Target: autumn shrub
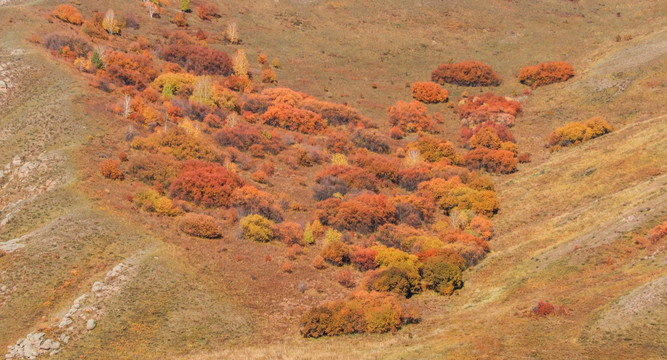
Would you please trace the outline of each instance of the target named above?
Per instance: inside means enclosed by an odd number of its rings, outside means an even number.
[[[439,236],[443,243],[445,243],[445,248],[456,251],[464,260],[466,268],[473,266],[483,259],[490,250],[489,243],[470,234],[464,232],[459,229],[455,229],[453,230],[445,231],[440,233]]]
[[[312,308],[302,315],[300,322],[302,336],[318,338],[319,337],[358,333],[383,333],[397,331],[403,325],[417,320],[418,316],[406,310],[395,295],[376,292],[361,292],[353,293],[347,300],[341,300],[334,302],[328,302]]]
[[[488,241],[492,237],[494,229],[493,222],[486,217],[481,215],[477,215],[476,217],[472,219],[469,225],[470,230],[472,230],[479,237],[484,240]]]
[[[326,142],[326,146],[329,151],[333,153],[347,154],[352,151],[355,147],[349,138],[345,133],[336,132],[328,136]]]
[[[355,166],[333,165],[316,172],[315,179],[317,184],[314,191],[318,192],[317,187],[325,184],[325,180],[333,178],[340,179],[348,189],[363,189],[373,191],[377,191],[376,182],[375,177],[368,171],[360,167]],[[344,195],[347,191],[340,193]]]
[[[594,117],[588,120],[579,122],[571,122],[549,134],[548,143],[549,146],[556,149],[560,147],[564,147],[578,144],[603,135],[613,131],[613,127],[601,117]]]
[[[389,120],[390,126],[396,126],[405,132],[409,133],[421,131],[430,132],[435,132],[436,121],[429,115],[426,107],[421,103],[417,101],[408,102],[398,101],[396,105],[392,106],[387,109],[387,113]]]
[[[260,78],[262,83],[270,84],[274,84],[277,83],[277,77],[276,72],[269,68],[266,68],[262,70]]]
[[[275,223],[272,221],[258,214],[253,214],[245,217],[240,220],[241,232],[241,237],[244,239],[259,242],[269,242],[275,238],[275,230],[274,232]]]
[[[223,128],[216,132],[214,136],[216,141],[223,146],[232,146],[244,151],[248,150],[253,145],[261,145],[264,152],[276,154],[285,149],[285,144],[281,136],[274,132],[270,132],[263,130],[259,126],[243,124],[239,124],[231,128],[227,127]]]
[[[260,121],[265,124],[303,133],[307,134],[318,133],[322,131],[326,127],[326,123],[319,114],[313,112],[308,110],[302,110],[286,104],[278,104],[269,107],[265,113],[260,116]]]
[[[364,271],[371,270],[377,267],[375,260],[377,254],[377,250],[372,248],[354,247],[350,255],[350,262],[356,266],[360,271]]]
[[[171,23],[172,23],[179,27],[186,27],[189,25],[187,20],[182,12],[179,12],[175,14],[171,21]]]
[[[275,195],[262,191],[250,185],[246,185],[235,189],[232,193],[231,198],[231,206],[235,206],[240,216],[244,216],[252,214],[258,214],[277,222],[283,221],[283,214],[282,210],[277,203],[278,201]]]
[[[400,164],[399,160],[393,157],[372,153],[364,149],[360,149],[356,152],[351,154],[349,158],[352,163],[365,169],[374,174],[377,179],[389,181],[394,183],[398,183],[400,170]]]
[[[408,298],[412,294],[410,280],[406,270],[393,266],[388,268],[367,272],[363,282],[363,288],[369,291],[392,292]]]
[[[325,268],[326,266],[324,258],[320,255],[316,255],[313,259],[312,263],[311,264],[313,267],[319,270],[321,270]]]
[[[447,257],[443,256],[434,256],[425,260],[422,274],[423,282],[426,288],[431,289],[442,295],[451,295],[456,289],[460,289],[463,285],[461,269],[458,265],[451,263]]]
[[[190,132],[184,128],[180,127],[173,127],[168,130],[157,132],[145,138],[135,138],[130,146],[134,149],[143,150],[154,153],[167,153],[179,160],[196,159],[208,161],[214,161],[219,159],[219,154],[216,149],[211,146],[195,133]]]
[[[435,210],[435,204],[433,199],[429,197],[421,195],[412,194],[410,195],[404,195],[395,197],[391,199],[392,203],[396,210],[396,217],[398,222],[407,224],[415,227],[420,226],[423,222],[429,223],[433,221]]]
[[[244,185],[244,181],[236,174],[230,171],[221,165],[215,163],[211,163],[195,160],[190,160],[184,162],[181,170],[170,186],[170,192],[173,197],[187,201],[191,201],[204,206],[227,206],[231,205],[231,198],[233,190]]]
[[[350,139],[355,146],[367,149],[368,150],[379,153],[388,153],[390,148],[389,142],[389,138],[376,129],[357,129],[350,135]]]
[[[431,77],[432,81],[442,84],[446,83],[467,86],[498,86],[502,81],[498,74],[496,74],[492,67],[486,64],[476,61],[466,61],[464,62],[438,65],[436,69],[432,72]]]
[[[401,248],[404,240],[412,237],[422,235],[422,231],[403,223],[397,224],[386,224],[379,227],[374,235],[377,242],[388,247]]]
[[[104,71],[113,81],[122,86],[126,85],[133,86],[142,91],[158,74],[149,53],[145,51],[142,55],[125,53],[118,51],[112,51],[104,57]]]
[[[421,277],[420,272],[421,264],[416,255],[409,254],[399,249],[381,246],[373,247],[377,250],[376,263],[380,269],[375,274],[379,274],[382,280],[381,272],[387,269],[395,268],[398,270],[393,270],[378,284],[384,286],[391,286],[403,284],[403,279],[407,280],[408,286],[406,290],[408,296],[420,291],[421,284]],[[369,280],[374,278],[371,274]],[[374,282],[367,282],[367,284],[374,283]]]
[[[232,74],[232,61],[226,52],[219,50],[206,47],[202,47],[197,45],[168,45],[162,47],[159,53],[159,57],[164,60],[178,64],[187,70],[192,72],[196,75],[222,75],[227,76]]]
[[[359,111],[349,106],[335,103],[317,100],[309,97],[302,100],[299,104],[300,108],[320,114],[322,118],[326,120],[328,125],[335,126],[354,124],[360,124],[358,123],[366,124],[369,120],[364,117]]]
[[[190,96],[194,90],[194,86],[197,81],[197,77],[191,74],[185,73],[163,73],[156,78],[151,85],[160,90],[164,95],[168,96],[177,95]]]
[[[548,301],[540,300],[531,310],[532,313],[536,316],[538,316],[545,317],[549,315],[553,315],[556,313],[556,309],[554,305]]]
[[[202,3],[197,9],[197,13],[201,20],[210,20],[215,17],[219,17],[220,15],[220,11],[217,5],[216,5],[212,3]]]
[[[647,237],[650,241],[652,244],[656,244],[666,239],[667,239],[667,220],[662,223],[663,224],[658,224],[647,233]]]
[[[179,227],[186,234],[198,237],[211,239],[216,238],[220,238],[222,235],[222,229],[213,217],[207,215],[194,213],[188,213],[180,220]]]
[[[53,16],[59,19],[64,22],[76,25],[81,25],[83,22],[83,18],[77,9],[70,5],[66,4],[61,4],[55,7],[53,12]]]
[[[335,211],[335,215],[331,218],[326,219],[327,223],[331,224],[337,228],[343,230],[357,231],[363,233],[373,233],[377,227],[387,223],[391,223],[395,222],[395,209],[384,195],[366,194],[362,194],[341,203]]]
[[[439,139],[429,136],[421,136],[416,143],[412,143],[407,146],[408,150],[414,149],[418,150],[423,160],[430,162],[438,162],[445,160],[452,164],[462,164],[463,160],[456,150],[452,143],[445,139]]]
[[[305,245],[304,240],[304,231],[302,227],[298,224],[294,222],[286,221],[275,226],[274,231],[276,238],[278,239],[287,245],[296,245],[298,246]]]
[[[443,89],[439,84],[432,82],[415,82],[412,86],[412,97],[416,100],[425,103],[437,103],[446,102],[448,98],[449,94],[447,90]]]
[[[460,137],[459,137],[461,145],[466,145],[474,135],[485,129],[490,129],[497,135],[501,142],[516,142],[514,135],[511,133],[507,127],[498,123],[491,121],[486,121],[486,122],[479,124],[472,128],[465,126],[461,127]]]
[[[115,180],[122,180],[124,177],[123,171],[120,167],[120,160],[111,159],[107,159],[100,162],[99,167],[100,171],[104,177]]]
[[[467,166],[471,169],[483,169],[491,173],[508,174],[516,171],[517,169],[518,160],[514,152],[505,150],[493,150],[481,147],[471,151],[464,156]]]
[[[430,180],[432,176],[428,167],[424,166],[414,167],[405,168],[399,171],[398,175],[399,179],[399,185],[404,189],[409,191],[413,191],[417,189],[419,183]]]
[[[355,283],[354,277],[351,271],[349,270],[340,270],[336,275],[336,281],[341,285],[347,288],[352,288],[356,286],[356,281]]]
[[[569,63],[563,62],[548,62],[531,66],[527,66],[521,69],[518,77],[520,82],[534,88],[554,83],[567,81],[569,79],[574,76],[574,69]]]
[[[90,43],[83,38],[79,36],[67,33],[57,32],[59,33],[50,33],[44,36],[43,44],[46,48],[55,52],[61,52],[66,47],[73,53],[75,57],[87,57],[87,55],[92,49]]]
[[[433,197],[437,206],[447,214],[453,209],[466,210],[471,210],[475,212],[489,217],[496,213],[499,208],[499,203],[495,191],[484,189],[480,190],[472,188],[463,184],[458,176],[446,180],[441,178],[437,178],[421,183],[418,188],[419,192],[427,196]]]
[[[472,127],[485,122],[490,121],[509,127],[513,126],[515,122],[515,118],[522,112],[521,104],[516,100],[503,96],[495,95],[491,93],[487,93],[482,95],[467,98],[460,101],[457,110],[464,126]]]
[[[321,251],[320,255],[323,259],[332,264],[337,266],[341,266],[344,264],[349,263],[350,259],[350,248],[340,240],[336,240],[327,242]]]
[[[162,154],[157,154],[146,153],[132,157],[127,166],[128,170],[128,174],[146,184],[153,185],[156,181],[164,187],[168,187],[171,182],[178,174],[180,167],[177,161],[176,161],[170,156]]]

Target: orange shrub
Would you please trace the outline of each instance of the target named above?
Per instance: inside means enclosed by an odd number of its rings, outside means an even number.
[[[446,102],[448,98],[449,94],[447,90],[442,88],[440,85],[433,82],[415,82],[412,86],[412,97],[416,100],[425,103],[437,103]]]
[[[222,236],[222,229],[213,217],[204,214],[188,213],[180,220],[180,229],[185,233],[193,236],[205,238],[218,238]]]
[[[227,76],[232,74],[232,62],[227,53],[223,51],[206,47],[202,47],[197,45],[180,45],[176,44],[172,45],[163,46],[160,51],[159,56],[163,60],[178,64],[188,70],[194,72],[195,75],[222,75]]]
[[[326,123],[319,114],[306,110],[302,110],[286,104],[280,104],[269,107],[265,113],[260,116],[260,121],[265,124],[303,133],[308,134],[321,132],[326,127]]]
[[[452,164],[460,164],[464,162],[461,156],[457,153],[453,144],[445,139],[438,139],[428,136],[421,136],[416,143],[412,143],[408,145],[408,150],[415,148],[419,151],[423,159],[429,162],[440,162],[444,160]]]
[[[324,269],[326,266],[324,259],[321,255],[316,255],[311,263],[313,267],[319,270]]]
[[[262,83],[273,84],[277,83],[277,78],[276,74],[273,70],[269,68],[265,68],[264,70],[263,68],[261,75],[261,79]]]
[[[434,132],[435,130],[435,120],[427,113],[427,109],[424,105],[417,101],[408,102],[398,101],[396,105],[389,107],[387,110],[389,121],[392,126],[396,126],[407,133],[421,131]]]
[[[569,63],[563,62],[549,62],[531,66],[527,66],[521,69],[518,77],[520,82],[530,86],[533,88],[559,82],[564,82],[574,76],[574,69]]]
[[[548,139],[548,145],[553,148],[564,147],[578,144],[603,135],[613,131],[613,127],[603,119],[600,117],[595,117],[586,121],[578,122],[571,122],[551,133]]]
[[[471,151],[464,157],[467,165],[471,169],[484,169],[492,173],[508,174],[516,171],[518,162],[514,152],[505,150],[494,150],[482,147],[480,147]]]
[[[188,25],[188,23],[183,13],[182,12],[178,12],[173,18],[171,21],[174,24],[179,27],[187,27]]]
[[[142,55],[134,54],[128,54],[118,51],[113,51],[104,57],[104,70],[107,75],[118,84],[134,86],[140,90],[144,89],[158,74],[153,64],[150,54],[146,51]]]
[[[214,17],[220,17],[219,13],[220,11],[216,4],[210,3],[204,3],[198,7],[197,12],[199,17],[203,20],[210,20]]]
[[[120,167],[120,160],[115,160],[109,159],[103,161],[99,164],[99,168],[103,176],[110,179],[121,180],[125,177]]]
[[[349,247],[339,240],[335,240],[327,243],[322,250],[320,254],[321,257],[328,262],[335,265],[340,266],[344,264],[349,263],[350,259],[350,251]]]
[[[302,228],[299,224],[293,222],[287,221],[276,225],[274,232],[278,239],[287,245],[304,245],[304,232]]]
[[[371,270],[377,267],[375,260],[377,254],[377,250],[372,248],[364,248],[358,247],[353,249],[352,253],[350,255],[350,262],[356,266],[360,271],[364,271]]]
[[[234,189],[244,185],[244,181],[234,173],[226,169],[222,165],[195,160],[189,160],[184,163],[180,172],[171,184],[170,191],[172,196],[183,200],[190,201],[206,206],[228,206],[231,202],[231,196]]]
[[[358,333],[383,333],[397,331],[404,324],[418,321],[418,316],[400,303],[395,295],[376,292],[366,292],[360,291],[353,294],[345,301],[328,302],[307,311],[301,318],[301,334],[305,337],[316,337]]]
[[[339,229],[356,231],[364,233],[372,233],[381,225],[395,222],[395,208],[387,199],[385,195],[367,194],[362,194],[343,202],[338,199],[331,199],[318,203],[318,214],[322,223],[332,225]]]
[[[663,222],[663,223],[656,226],[649,231],[647,235],[648,239],[650,240],[652,244],[656,244],[663,240],[667,238],[667,220]]]
[[[63,21],[64,22],[76,25],[81,25],[83,22],[83,18],[77,9],[70,5],[66,4],[61,4],[57,6],[53,12],[53,16]]]
[[[432,81],[442,84],[447,83],[468,86],[498,86],[502,81],[500,77],[494,71],[491,66],[477,61],[467,61],[465,62],[450,64],[441,64],[432,72],[431,77]]]

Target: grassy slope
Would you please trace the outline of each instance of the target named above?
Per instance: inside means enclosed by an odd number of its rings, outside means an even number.
[[[666,23],[657,1],[595,3],[555,1],[538,2],[450,2],[422,1],[407,5],[400,1],[366,2],[225,2],[223,18],[204,27],[209,33],[220,33],[225,23],[236,18],[249,55],[261,49],[286,65],[277,75],[284,85],[356,106],[382,124],[386,107],[397,100],[410,98],[404,83],[427,79],[431,69],[441,61],[475,59],[491,63],[507,81],[495,91],[507,94],[524,89],[512,79],[520,66],[546,60],[569,60],[576,66],[579,75],[571,82],[536,90],[524,105],[525,113],[515,128],[521,149],[533,152],[535,161],[509,177],[498,178],[503,211],[496,219],[497,235],[490,258],[467,274],[467,287],[452,299],[421,295],[418,300],[425,306],[424,323],[388,336],[356,336],[309,341],[296,337],[294,324],[275,326],[258,315],[273,305],[253,290],[268,289],[270,284],[250,285],[245,293],[239,290],[247,264],[237,271],[218,265],[215,271],[190,263],[204,255],[185,255],[170,237],[170,230],[153,228],[151,221],[137,222],[95,194],[99,186],[85,181],[95,170],[90,153],[108,154],[98,135],[118,133],[106,114],[91,116],[85,86],[43,54],[31,51],[26,61],[37,68],[25,99],[0,115],[1,126],[18,135],[3,144],[2,163],[8,162],[15,154],[35,146],[26,139],[39,139],[39,151],[56,151],[66,159],[53,169],[67,175],[60,187],[39,197],[1,231],[3,241],[23,235],[45,225],[54,226],[48,238],[0,260],[0,269],[23,285],[9,303],[0,304],[0,342],[7,345],[42,323],[41,315],[50,320],[117,262],[127,258],[135,259],[137,275],[118,297],[111,300],[104,325],[61,354],[65,359],[84,354],[101,359],[114,350],[114,357],[151,357],[228,348],[209,357],[328,358],[441,357],[444,353],[453,358],[512,357],[562,358],[567,357],[656,357],[667,350],[658,341],[664,332],[665,313],[657,312],[654,319],[639,319],[625,329],[607,334],[595,327],[618,298],[647,282],[664,277],[664,255],[652,261],[636,261],[646,253],[624,253],[632,244],[624,235],[629,230],[648,226],[664,215],[665,179],[665,140],[665,120],[641,121],[661,115],[660,91],[664,91],[665,33],[654,32]],[[545,137],[557,125],[601,113],[620,129],[615,133],[579,147],[551,155],[542,148]],[[10,16],[42,24],[31,8],[0,9],[2,47],[22,47],[29,21],[20,26],[6,23]],[[539,320],[522,315],[541,298],[569,308],[568,316]],[[78,279],[49,308],[40,305],[69,274],[74,264],[81,269]],[[452,113],[441,105],[431,108],[443,112],[447,121],[445,135],[452,140],[459,128]],[[40,128],[19,132],[25,119],[39,119]],[[635,39],[616,44],[614,35],[631,33]],[[83,6],[104,10],[106,3],[91,1]],[[453,99],[465,89],[452,87]],[[624,222],[631,214],[639,218],[639,222]],[[42,268],[31,267],[39,257]],[[84,236],[70,236],[87,228]],[[194,250],[205,254],[211,247]],[[241,296],[245,305],[235,303]]]

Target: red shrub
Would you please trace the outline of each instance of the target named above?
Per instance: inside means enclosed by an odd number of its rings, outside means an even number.
[[[406,102],[402,101],[398,101],[396,105],[392,106],[387,109],[390,125],[399,127],[401,130],[409,133],[421,131],[434,132],[436,123],[434,119],[429,115],[426,107],[418,101]]]
[[[335,210],[335,216],[326,220],[326,222],[331,224],[340,229],[356,231],[364,233],[370,233],[375,231],[377,227],[387,223],[391,223],[395,222],[395,207],[389,203],[384,195],[366,194],[362,194],[347,201],[340,203],[339,207]]]
[[[231,202],[231,196],[234,189],[243,186],[244,182],[239,176],[220,165],[215,163],[211,163],[195,160],[189,160],[184,163],[180,172],[171,184],[170,189],[171,195],[176,198],[197,203],[206,206],[229,206]]]
[[[412,94],[413,98],[420,102],[427,103],[435,103],[446,102],[448,98],[449,94],[447,90],[443,89],[440,85],[432,82],[417,82],[412,85]]]
[[[326,123],[319,114],[306,110],[302,110],[286,104],[280,104],[269,107],[265,113],[260,116],[260,121],[265,124],[303,133],[308,134],[321,132],[326,127]]]
[[[399,185],[403,188],[409,191],[415,191],[417,188],[419,183],[430,180],[431,178],[431,174],[427,166],[422,166],[420,167],[413,167],[407,168],[400,170],[398,174],[399,179]]]
[[[520,82],[530,86],[533,88],[559,82],[563,82],[574,76],[574,69],[569,63],[563,62],[549,62],[531,66],[527,66],[521,69],[518,77]]]
[[[540,316],[545,317],[549,315],[554,315],[556,312],[554,305],[549,302],[541,300],[540,300],[536,306],[531,309],[532,313],[536,316]]]
[[[277,236],[277,238],[287,245],[304,245],[304,232],[302,228],[299,224],[292,222],[282,222],[284,223],[277,224],[274,231]]]
[[[350,156],[349,160],[353,163],[373,173],[377,179],[390,181],[396,183],[399,179],[399,174],[400,164],[399,160],[393,157],[385,156],[368,152],[363,148]]]
[[[333,153],[338,153],[347,154],[354,149],[354,145],[349,139],[345,133],[337,132],[332,134],[327,138],[326,145],[328,150]]]
[[[350,256],[351,263],[355,265],[360,271],[364,271],[371,270],[377,267],[375,260],[377,254],[377,250],[370,248],[364,248],[358,247],[353,250]]]
[[[656,244],[663,240],[667,238],[667,220],[663,222],[663,223],[656,226],[649,231],[647,235],[648,239],[650,240],[652,244]]]
[[[105,64],[104,71],[110,78],[120,85],[128,85],[133,86],[140,90],[146,87],[158,74],[153,64],[150,53],[145,52],[141,55],[135,54],[127,54],[117,51],[113,51],[104,58]]]
[[[169,45],[162,47],[160,54],[160,58],[166,61],[176,63],[188,70],[194,72],[195,75],[222,75],[227,76],[232,73],[232,62],[227,53],[223,51],[210,48],[207,48],[196,45]]]
[[[377,191],[376,182],[375,177],[366,170],[356,166],[333,165],[319,171],[316,175],[315,179],[318,184],[325,184],[325,179],[334,177],[343,181],[348,188],[360,189],[364,189],[372,191]]]
[[[399,222],[403,222],[415,227],[420,226],[423,221],[428,223],[432,221],[435,213],[435,204],[433,198],[412,194],[410,195],[405,195],[392,198],[392,202],[396,209],[396,216]]]
[[[465,155],[465,159],[466,163],[470,169],[484,169],[490,172],[495,173],[507,174],[516,171],[518,161],[513,152],[504,150],[493,150],[485,148],[477,148]]]
[[[299,107],[319,114],[326,120],[329,125],[334,126],[363,123],[364,125],[370,121],[364,117],[355,109],[346,105],[343,105],[331,102],[319,101],[313,98],[307,98],[299,103]]]
[[[199,17],[203,20],[210,20],[214,17],[220,17],[219,13],[220,11],[216,4],[210,3],[204,3],[198,7],[197,12]]]
[[[468,61],[464,62],[451,64],[441,64],[432,72],[431,77],[432,81],[442,84],[448,83],[466,86],[499,86],[502,80],[494,71],[491,66],[477,61]]]
[[[180,229],[187,234],[198,237],[207,238],[218,238],[222,236],[222,228],[217,223],[213,217],[204,214],[188,213],[180,220]]]
[[[102,161],[99,165],[99,168],[103,176],[110,179],[118,180],[122,180],[124,177],[123,173],[120,167],[120,160],[115,160],[110,159]]]
[[[357,285],[356,284],[352,272],[349,270],[340,270],[336,275],[336,281],[341,285],[347,288],[352,288]]]
[[[518,101],[503,96],[499,96],[488,93],[483,95],[464,99],[459,105],[457,110],[464,125],[469,127],[489,121],[495,122],[505,126],[510,127],[514,125],[515,119],[522,111],[522,107]]]
[[[77,9],[70,5],[66,4],[61,4],[57,6],[53,12],[53,16],[63,21],[63,22],[70,23],[76,25],[81,25],[83,22],[83,18]]]
[[[263,130],[258,126],[243,124],[239,124],[231,128],[223,128],[215,133],[214,137],[219,144],[223,146],[232,146],[246,152],[253,144],[262,145],[263,151],[276,154],[285,149],[285,144],[281,137],[275,132],[268,132]]]

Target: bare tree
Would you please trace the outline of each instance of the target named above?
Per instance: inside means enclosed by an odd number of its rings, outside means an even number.
[[[124,98],[123,104],[124,110],[124,117],[127,119],[131,111],[131,108],[130,103],[131,99],[129,95],[125,93]]]
[[[147,6],[147,10],[148,8],[150,18],[153,18],[156,11],[156,9],[152,2],[148,2],[146,8]]]

